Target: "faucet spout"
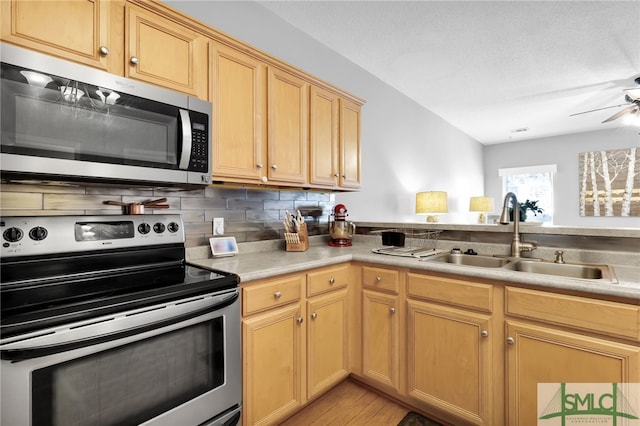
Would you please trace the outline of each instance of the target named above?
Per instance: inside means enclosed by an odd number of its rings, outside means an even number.
[[[513,192],[508,192],[505,196],[501,215],[499,219],[499,223],[507,226],[510,222],[508,207],[511,200],[513,208],[513,213],[514,231],[511,244],[511,256],[519,258],[523,251],[531,251],[537,248],[534,244],[522,242],[519,231],[520,211],[520,206],[516,196]]]

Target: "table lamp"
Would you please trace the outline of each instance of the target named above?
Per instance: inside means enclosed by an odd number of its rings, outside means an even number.
[[[446,213],[448,212],[448,204],[447,193],[443,191],[430,191],[426,192],[420,192],[416,194],[416,214],[427,214],[426,221],[429,222],[438,222],[439,220],[437,214]]]
[[[494,211],[494,201],[492,197],[470,197],[469,211],[474,212],[479,212],[478,221],[479,224],[487,224],[487,217],[486,213],[490,213]]]

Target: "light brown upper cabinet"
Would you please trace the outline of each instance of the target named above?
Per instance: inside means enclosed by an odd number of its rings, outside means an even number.
[[[212,178],[215,183],[352,191],[360,189],[360,109],[364,101],[336,87],[199,22],[159,1],[137,0],[0,0],[0,34],[3,41],[90,66],[115,74],[184,93],[213,102]]]
[[[309,166],[310,178],[309,183],[313,186],[333,188],[338,186],[339,180],[339,141],[338,137],[339,121],[339,98],[336,94],[311,85],[310,104],[310,138]]]
[[[338,95],[311,85],[310,108],[310,153],[309,157],[310,173],[309,181],[311,187],[326,188],[338,190],[354,190],[360,188],[360,113],[361,109],[360,105],[342,98]]]
[[[344,189],[360,189],[361,164],[361,106],[355,103],[347,100],[341,100],[340,113],[340,174],[340,182],[339,186]]]
[[[308,82],[285,71],[269,66],[267,96],[268,112],[268,165],[267,176],[269,182],[289,183],[303,185],[307,183],[308,142],[309,86]]]
[[[213,116],[213,181],[227,180],[251,183],[262,182],[262,178],[266,178],[266,65],[255,58],[230,47],[211,43],[210,54],[211,59]]]
[[[0,4],[2,30],[1,35],[2,40],[48,54],[103,69],[108,70],[110,47],[109,33],[110,25],[110,2],[103,0],[46,1],[2,0]]]
[[[12,0],[0,2],[2,14],[2,40],[55,56],[101,69],[113,73],[185,93],[204,99],[208,99],[207,37],[175,21],[129,2],[116,0],[110,1],[101,0],[45,1]]]
[[[125,76],[182,92],[204,99],[208,99],[208,67],[207,58],[208,40],[205,36],[175,22],[127,2],[125,13],[126,20],[125,47]]]

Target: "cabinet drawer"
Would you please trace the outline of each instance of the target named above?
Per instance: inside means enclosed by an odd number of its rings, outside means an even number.
[[[407,273],[407,289],[409,297],[427,299],[444,303],[484,310],[491,313],[493,309],[493,286],[491,285],[460,280],[413,273]]]
[[[345,265],[343,266],[329,268],[307,274],[307,296],[309,297],[326,292],[347,287],[350,277],[350,265]]]
[[[610,335],[640,340],[640,307],[621,303],[605,301],[583,297],[550,293],[526,289],[507,287],[506,292],[506,311],[508,315],[534,319],[553,324],[567,326],[583,330],[594,331]]]
[[[390,291],[395,294],[399,294],[399,272],[394,270],[366,266],[362,266],[362,283],[364,287],[380,290]]]
[[[304,274],[266,281],[259,284],[250,284],[242,288],[243,308],[243,316],[245,316],[268,309],[277,307],[300,300],[305,278]]]

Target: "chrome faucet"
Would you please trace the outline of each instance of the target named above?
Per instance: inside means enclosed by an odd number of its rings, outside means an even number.
[[[513,209],[514,232],[511,244],[511,256],[517,258],[521,257],[521,253],[525,251],[532,251],[537,248],[534,244],[521,241],[519,230],[520,212],[520,206],[516,196],[512,191],[506,194],[504,200],[503,209],[499,221],[500,224],[507,225],[510,223],[509,213],[508,209],[510,200],[512,201]]]

